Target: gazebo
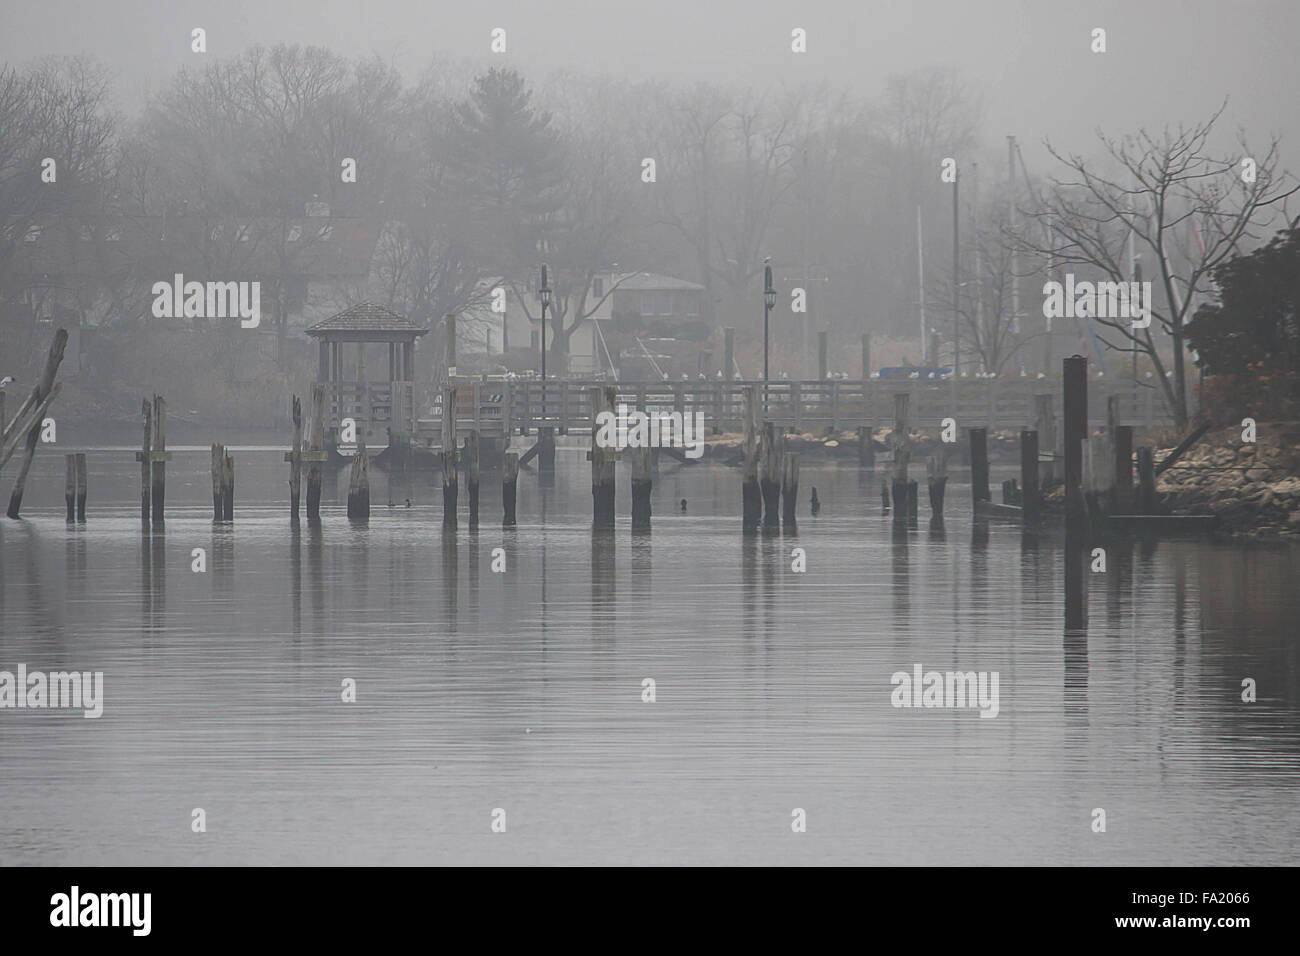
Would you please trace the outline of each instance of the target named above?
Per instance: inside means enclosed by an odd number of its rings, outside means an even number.
[[[356,423],[356,438],[372,448],[388,445],[390,437],[411,435],[414,426],[416,402],[414,375],[414,354],[417,339],[430,331],[410,319],[373,303],[360,303],[306,329],[306,334],[319,341],[319,369],[317,383],[324,386],[327,412],[325,424],[328,437],[337,445],[342,419],[351,417]],[[382,359],[382,346],[387,346],[388,372],[385,378],[367,379],[367,358],[377,366]]]

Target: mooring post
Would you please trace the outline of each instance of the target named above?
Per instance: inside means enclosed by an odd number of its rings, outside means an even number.
[[[882,477],[880,487],[882,510],[883,514],[890,514],[890,484],[888,480]]]
[[[311,427],[307,457],[309,464],[307,482],[306,505],[308,522],[319,521],[319,508],[321,492],[321,482],[322,464],[325,459],[324,442],[324,385],[314,385],[312,393]]]
[[[785,452],[783,456],[781,493],[782,497],[782,524],[788,531],[796,526],[796,514],[798,494],[799,458],[797,453]]]
[[[631,468],[631,511],[632,527],[633,531],[649,529],[651,525],[651,504],[652,476],[650,462],[650,447],[628,447],[627,452]]]
[[[910,527],[916,527],[919,510],[919,488],[917,479],[907,479],[906,487],[908,523]]]
[[[1022,525],[1027,528],[1037,528],[1040,519],[1041,505],[1039,471],[1038,432],[1034,430],[1022,430],[1020,434],[1022,505]]]
[[[1034,395],[1035,413],[1034,429],[1037,433],[1040,448],[1053,458],[1041,470],[1041,485],[1051,484],[1059,475],[1055,460],[1058,450],[1057,432],[1053,406],[1053,397],[1050,393]]]
[[[892,440],[894,455],[892,482],[892,492],[895,523],[904,523],[910,518],[910,509],[908,503],[908,468],[910,456],[910,443],[908,437],[908,416],[910,395],[896,392],[895,397],[895,416]]]
[[[351,467],[347,505],[347,517],[354,520],[368,521],[370,510],[370,500],[368,478],[368,465],[366,448],[363,441],[359,441]],[[454,459],[454,448],[452,454]]]
[[[86,520],[86,506],[88,490],[88,475],[86,453],[77,453],[75,464],[77,485],[76,486],[76,503],[77,521],[83,524]]]
[[[155,524],[164,522],[165,487],[166,477],[166,440],[165,436],[166,414],[165,399],[156,393],[153,397],[153,447],[151,457],[151,497],[152,519]]]
[[[871,428],[860,426],[857,430],[858,454],[858,462],[860,467],[867,468],[874,467],[874,451]]]
[[[1133,444],[1134,426],[1122,425],[1116,427],[1114,439],[1115,473],[1115,506],[1118,513],[1127,513],[1133,506]]]
[[[292,401],[293,443],[290,451],[285,457],[291,466],[290,470],[291,522],[298,523],[300,515],[300,504],[302,460],[302,425],[301,402],[298,396],[294,395]]]
[[[980,502],[987,502],[991,501],[989,487],[989,468],[987,444],[987,428],[977,427],[969,430],[969,445],[970,449],[973,513],[979,513]]]
[[[469,503],[469,521],[471,530],[477,529],[479,521],[479,497],[480,475],[479,446],[479,433],[476,429],[467,436],[465,447],[465,458]]]
[[[515,452],[506,452],[503,459],[502,482],[503,508],[504,512],[503,527],[511,528],[516,526],[517,485],[519,466],[519,455]]]
[[[233,521],[234,513],[235,471],[235,463],[232,455],[225,453],[223,464],[223,520],[229,522]]]
[[[932,512],[932,523],[937,522],[942,523],[946,490],[947,476],[946,472],[947,456],[946,446],[941,446],[940,450],[927,459],[927,476],[929,499]]]
[[[210,450],[210,467],[213,503],[213,521],[222,521],[224,510],[224,463],[225,457],[223,445],[212,443]]]
[[[593,426],[592,430],[590,452],[593,502],[593,527],[597,529],[612,529],[615,525],[615,485],[618,450],[614,448],[602,448],[596,440],[600,430],[595,424],[602,413],[614,414],[616,391],[613,387],[596,386],[589,390]]]
[[[818,381],[823,382],[827,379],[828,369],[828,331],[823,330],[818,332]]]
[[[764,528],[779,528],[780,495],[783,441],[775,423],[766,420],[763,424],[763,432],[761,454],[760,485],[764,508],[763,521]]]
[[[1063,359],[1064,411],[1064,438],[1065,504],[1068,515],[1082,516],[1086,510],[1082,492],[1082,465],[1083,445],[1087,432],[1087,382],[1086,378],[1087,360],[1082,356],[1076,355]]]
[[[65,491],[66,523],[74,523],[76,519],[76,492],[77,488],[76,465],[76,458],[74,453],[66,453],[65,458]]]
[[[1135,513],[1147,515],[1156,514],[1156,496],[1154,450],[1149,446],[1138,447],[1136,458],[1138,477],[1138,488],[1135,505]]]
[[[742,499],[743,529],[748,530],[756,530],[760,524],[762,512],[762,499],[758,474],[757,421],[757,411],[758,403],[756,386],[749,385],[743,387],[743,446]]]
[[[137,456],[141,463],[141,516],[143,525],[149,524],[151,515],[151,475],[152,407],[148,399],[144,398],[142,402],[143,428],[143,437],[141,451]]]
[[[457,391],[454,385],[444,387],[440,463],[443,497],[443,528],[453,530],[457,528],[458,484],[456,431],[456,411]]]

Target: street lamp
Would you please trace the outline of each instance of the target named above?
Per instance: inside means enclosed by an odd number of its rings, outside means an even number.
[[[764,378],[765,386],[769,379],[769,327],[770,313],[776,302],[776,291],[773,286],[772,270],[770,264],[770,257],[765,262],[765,269],[764,278],[765,284],[763,296],[764,300]]]

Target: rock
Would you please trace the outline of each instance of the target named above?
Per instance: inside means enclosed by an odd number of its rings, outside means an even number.
[[[1246,472],[1246,478],[1256,482],[1266,480],[1269,475],[1269,469],[1265,467],[1251,467]]]

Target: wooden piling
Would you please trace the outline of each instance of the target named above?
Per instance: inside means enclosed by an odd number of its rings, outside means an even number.
[[[302,422],[301,402],[298,396],[294,395],[292,401],[293,443],[287,458],[291,464],[289,481],[291,502],[291,522],[298,523],[300,516],[301,478],[302,468],[302,435],[303,431]]]
[[[224,507],[224,465],[225,457],[224,446],[214,443],[210,447],[210,466],[213,502],[213,521],[223,521]]]
[[[503,459],[502,482],[503,506],[504,515],[503,520],[503,527],[512,528],[516,526],[517,486],[519,467],[519,455],[515,452],[506,452]]]
[[[555,469],[555,431],[554,426],[547,425],[538,427],[538,467],[540,472],[553,473]]]
[[[862,426],[857,428],[858,458],[859,466],[865,468],[874,467],[874,448],[872,436],[872,430],[868,427]]]
[[[308,522],[319,521],[319,510],[321,490],[322,464],[325,456],[324,447],[324,385],[314,385],[312,394],[311,426],[307,457],[309,461],[307,480],[306,506]]]
[[[1148,446],[1138,447],[1136,459],[1138,478],[1138,487],[1134,511],[1138,514],[1156,514],[1156,497],[1154,449]]]
[[[1054,457],[1060,452],[1053,402],[1053,396],[1049,393],[1034,395],[1035,413],[1034,429],[1037,433],[1040,450],[1050,455],[1054,459],[1041,466],[1041,485],[1046,487],[1060,476]]]
[[[824,330],[818,332],[818,381],[825,381],[828,374],[828,332]]]
[[[782,499],[782,524],[787,530],[795,528],[798,492],[799,458],[798,453],[786,452],[783,454],[781,491]]]
[[[735,329],[727,326],[724,330],[724,348],[723,377],[724,381],[731,381],[734,377],[734,345]]]
[[[908,479],[906,485],[907,508],[908,520],[910,526],[915,527],[918,518],[919,506],[919,491],[917,479]]]
[[[363,441],[359,441],[351,467],[347,505],[347,517],[354,520],[368,521],[370,510],[370,502],[368,478],[368,465],[366,448]],[[454,525],[454,502],[453,504],[453,527]],[[451,454],[454,460],[454,448]],[[454,463],[452,471],[454,477]]]
[[[989,467],[987,443],[987,428],[970,428],[969,437],[970,447],[973,512],[979,513],[980,502],[990,502],[989,479]]]
[[[598,429],[593,426],[590,450],[593,505],[593,528],[598,529],[612,529],[615,525],[615,510],[616,490],[615,485],[618,448],[602,448],[597,441]],[[603,412],[614,413],[616,392],[613,387],[595,386],[589,390],[593,424]]]
[[[861,366],[862,378],[864,382],[870,379],[870,334],[863,334],[861,337]]]
[[[12,454],[17,448],[16,432],[26,420],[29,407],[35,410],[30,413],[31,424],[27,428],[23,459],[11,494],[7,515],[12,519],[18,519],[26,481],[29,474],[39,440],[44,412],[59,389],[54,380],[65,351],[68,334],[65,329],[60,328],[56,332],[48,353],[42,373],[26,403],[20,408],[13,420],[0,435],[9,440],[11,445],[6,454]],[[5,440],[0,440],[0,450],[4,449]]]
[[[909,519],[910,513],[908,502],[908,467],[910,459],[910,443],[908,433],[908,416],[910,395],[898,392],[894,397],[895,401],[895,415],[892,439],[894,454],[892,481],[892,491],[895,523],[904,523]]]
[[[757,420],[758,403],[756,386],[749,385],[743,388],[743,444],[742,448],[743,462],[742,487],[743,526],[745,530],[756,530],[760,524],[762,513],[762,498],[758,473]]]
[[[150,493],[151,489],[151,453],[152,431],[152,408],[148,399],[142,399],[143,435],[141,452],[137,456],[141,463],[141,516],[143,524],[149,524],[151,515]]]
[[[66,453],[65,458],[65,495],[66,523],[74,523],[76,516],[76,494],[77,486],[75,453]]]
[[[780,493],[783,445],[782,437],[774,422],[764,421],[761,453],[760,486],[764,506],[763,522],[764,528],[779,528]]]
[[[628,447],[627,453],[631,468],[631,518],[633,531],[649,529],[651,524],[651,502],[652,480],[650,461],[650,447]]]
[[[166,426],[166,408],[165,399],[156,393],[153,397],[153,436],[151,460],[151,498],[152,520],[156,525],[164,521],[166,470],[166,440],[165,436]]]
[[[479,434],[476,429],[467,436],[465,447],[465,459],[469,504],[469,522],[471,530],[478,528],[479,518],[479,498],[480,476],[479,445]]]
[[[932,513],[932,521],[942,522],[943,516],[947,477],[946,471],[947,459],[947,446],[942,446],[940,450],[927,459],[927,478],[929,499]]]
[[[1121,513],[1132,511],[1134,487],[1133,482],[1133,444],[1134,426],[1121,425],[1116,427],[1114,437],[1115,479],[1115,500],[1116,510]]]
[[[457,391],[455,386],[449,385],[444,388],[443,399],[440,463],[443,497],[443,529],[455,530],[458,526],[457,514],[458,500],[457,445],[456,439],[457,419],[456,413]]]
[[[1086,376],[1087,360],[1082,356],[1077,355],[1063,359],[1064,399],[1064,475],[1066,490],[1066,514],[1081,515],[1086,511],[1082,491],[1082,465],[1083,445],[1087,432],[1087,383]]]
[[[76,484],[76,515],[78,523],[84,523],[86,519],[86,507],[88,491],[88,474],[86,453],[77,453],[75,457]]]
[[[232,455],[226,453],[223,458],[222,503],[222,515],[223,521],[229,522],[233,521],[234,513],[235,471],[235,463]],[[368,490],[367,492],[367,508],[368,506]]]
[[[1039,525],[1041,512],[1041,499],[1039,473],[1038,431],[1034,430],[1021,430],[1020,435],[1022,503],[1022,517],[1023,525],[1028,528],[1035,528]]]

